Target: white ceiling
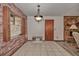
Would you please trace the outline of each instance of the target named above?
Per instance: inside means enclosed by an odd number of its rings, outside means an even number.
[[[41,13],[40,14],[44,16],[70,16],[68,15],[73,16],[79,16],[79,3],[40,3],[40,7]],[[29,16],[33,16],[37,14],[36,11],[37,13],[37,5],[39,4],[35,3],[15,3],[16,6],[22,10],[25,15]]]

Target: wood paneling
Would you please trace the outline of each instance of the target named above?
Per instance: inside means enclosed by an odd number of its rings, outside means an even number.
[[[7,6],[3,6],[3,41],[7,42],[8,41],[10,40],[10,23],[9,12],[9,8]]]
[[[26,18],[26,16],[20,9],[15,6],[15,4],[11,3],[7,3],[9,4],[6,4],[15,15],[17,16]]]
[[[23,18],[22,17],[21,26],[21,35],[24,35],[26,40],[28,40],[27,28],[27,19]]]
[[[26,20],[23,18],[22,17],[21,24],[21,34],[24,34],[25,36],[26,32]]]
[[[54,39],[54,20],[45,20],[45,40],[48,41],[53,41]]]
[[[26,28],[27,30],[26,26],[28,25],[26,23],[27,19],[26,21],[27,18],[18,8],[13,5],[15,4],[9,4],[11,5],[7,4],[4,4],[3,7],[3,41],[8,42],[10,39],[10,12],[14,12],[12,13],[17,16],[22,18],[21,23],[21,34],[25,36],[26,34],[27,36]],[[17,14],[16,15],[16,13],[17,13]]]

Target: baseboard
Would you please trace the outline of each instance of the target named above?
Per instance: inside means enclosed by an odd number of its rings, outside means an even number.
[[[55,40],[53,41],[60,42],[64,42],[64,40]]]
[[[52,41],[60,42],[64,42],[66,40],[54,40]],[[29,41],[36,41],[34,40],[26,40]],[[42,41],[47,41],[45,40],[39,40]]]
[[[29,41],[35,41],[33,40],[26,40]]]

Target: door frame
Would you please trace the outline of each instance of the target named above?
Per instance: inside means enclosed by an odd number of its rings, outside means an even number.
[[[45,19],[45,21],[47,20],[51,21],[52,20],[53,22],[53,39],[52,37],[53,40],[50,41],[54,41],[54,20],[55,19]],[[45,42],[46,40],[46,28],[45,31],[44,35],[45,33]],[[46,22],[45,23],[45,29],[46,27]]]

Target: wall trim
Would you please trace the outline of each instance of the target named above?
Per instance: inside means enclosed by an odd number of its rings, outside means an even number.
[[[60,42],[64,42],[66,40],[54,40],[52,41]]]

